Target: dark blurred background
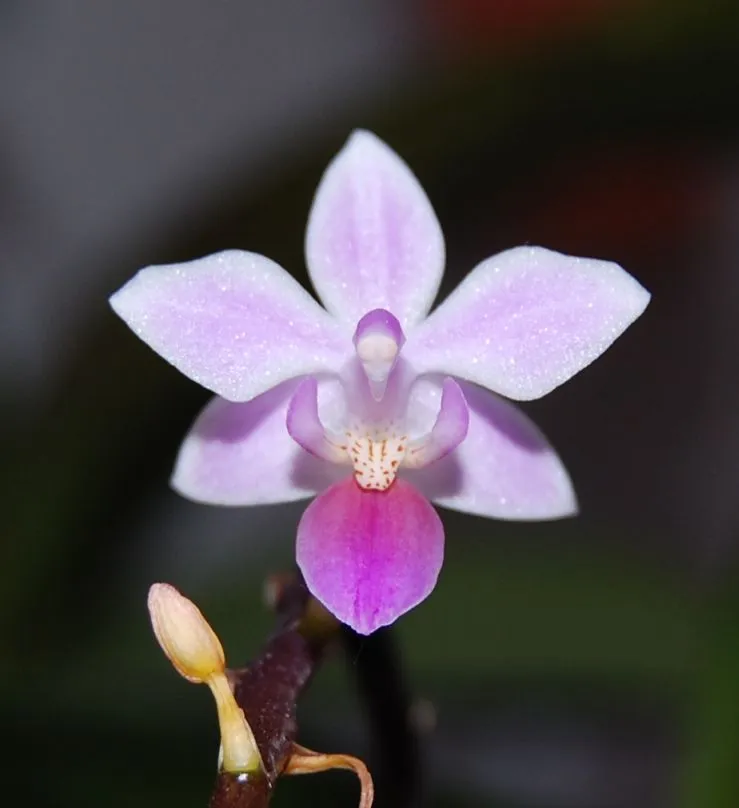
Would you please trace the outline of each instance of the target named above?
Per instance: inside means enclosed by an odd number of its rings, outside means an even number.
[[[0,5],[0,476],[0,719],[4,740],[0,803],[27,806],[205,806],[214,773],[218,734],[209,694],[177,678],[152,640],[144,599],[151,581],[169,580],[198,602],[221,636],[234,665],[255,654],[272,621],[261,600],[264,576],[292,566],[294,527],[303,505],[247,511],[195,506],[172,493],[166,484],[179,441],[208,395],[156,356],[110,312],[106,298],[139,268],[238,247],[268,254],[307,283],[301,245],[311,197],[324,166],[356,126],[373,129],[405,158],[423,182],[445,228],[449,260],[443,294],[485,256],[523,242],[620,262],[654,293],[648,312],[594,365],[543,400],[525,407],[562,453],[583,505],[578,520],[518,525],[446,513],[447,562],[433,597],[401,621],[396,632],[408,682],[430,731],[422,742],[427,805],[514,808],[714,808],[739,805],[739,592],[736,559],[739,511],[739,4],[734,0],[138,0],[114,3],[4,0]],[[351,684],[354,658],[326,663],[301,711],[303,743],[329,751],[367,752],[366,716]],[[328,774],[281,783],[276,805],[354,805],[357,789],[348,774]]]

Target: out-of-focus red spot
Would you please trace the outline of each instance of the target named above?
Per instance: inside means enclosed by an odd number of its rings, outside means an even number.
[[[712,218],[719,203],[712,180],[712,173],[704,156],[685,147],[663,148],[637,147],[617,153],[595,153],[551,167],[547,177],[537,176],[535,189],[519,187],[506,210],[510,231],[516,233],[521,241],[574,246],[581,252],[601,253],[626,246],[653,247],[676,237],[683,239],[686,231],[700,227]]]
[[[645,0],[426,0],[432,19],[432,23],[438,30],[442,39],[452,46],[465,49],[489,45],[503,49],[533,40],[554,39],[560,35],[595,22],[624,7],[644,4]]]

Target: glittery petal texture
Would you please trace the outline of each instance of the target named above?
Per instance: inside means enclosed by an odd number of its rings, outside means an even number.
[[[420,184],[408,167],[387,145],[367,131],[356,131],[328,167],[317,190],[306,232],[306,256],[309,272],[315,288],[326,308],[354,328],[361,317],[371,309],[388,309],[404,328],[421,320],[429,309],[437,293],[444,265],[444,240],[438,220]]]
[[[238,251],[227,251],[183,264],[150,267],[141,271],[111,298],[112,307],[137,335],[168,361],[190,378],[231,401],[246,401],[285,380],[303,374],[337,370],[352,350],[351,339],[296,281],[274,262],[260,255]]]
[[[297,381],[288,381],[248,402],[235,403],[219,398],[213,399],[199,416],[182,444],[171,481],[173,488],[189,499],[212,504],[236,506],[266,504],[292,501],[310,497],[327,487],[339,477],[334,466],[321,461],[301,449],[288,434],[285,423],[289,400],[297,385]],[[335,393],[331,385],[324,385],[324,392],[330,396]]]
[[[297,544],[297,560],[310,591],[340,620],[362,634],[369,634],[382,626],[390,624],[427,597],[434,587],[443,561],[444,534],[440,519],[428,501],[407,482],[398,479],[386,492],[363,491],[349,478],[330,488],[309,505],[298,527]]]
[[[545,520],[573,515],[578,508],[570,479],[560,459],[539,430],[518,408],[486,390],[465,382],[460,382],[469,410],[469,427],[466,439],[452,452],[428,468],[404,472],[404,476],[437,504],[456,510],[499,519],[522,520]],[[414,390],[414,406],[438,410],[441,393],[440,383],[424,379]]]
[[[560,385],[597,358],[644,310],[650,298],[649,293],[632,277],[616,264],[599,260],[572,257],[537,247],[519,247],[489,258],[473,270],[441,306],[409,336],[403,353],[419,372],[449,373],[477,383],[508,397],[521,400],[538,398]]]

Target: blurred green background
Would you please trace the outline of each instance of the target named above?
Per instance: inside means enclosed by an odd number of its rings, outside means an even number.
[[[583,507],[580,518],[551,524],[511,524],[446,513],[447,560],[435,594],[396,626],[408,686],[435,719],[422,743],[426,805],[519,808],[734,808],[739,802],[739,593],[736,552],[739,523],[739,336],[739,4],[677,0],[440,0],[285,3],[135,2],[113,10],[81,2],[74,11],[46,2],[0,5],[5,120],[0,127],[0,214],[2,357],[0,604],[0,724],[5,730],[3,804],[29,806],[200,806],[208,803],[218,738],[209,693],[177,678],[152,640],[145,608],[146,588],[155,580],[170,581],[196,600],[221,636],[233,665],[255,655],[272,622],[261,598],[264,577],[293,564],[292,536],[303,505],[257,510],[221,510],[182,501],[166,482],[180,439],[208,396],[147,349],[108,310],[106,297],[143,265],[184,260],[233,246],[268,254],[307,284],[301,248],[306,216],[321,170],[355,126],[373,129],[406,159],[424,184],[445,229],[449,261],[443,295],[481,258],[521,242],[618,261],[654,293],[647,314],[594,365],[527,411],[551,438],[571,472]],[[328,659],[301,709],[301,742],[328,751],[367,752],[366,722],[349,674],[358,660]],[[356,787],[347,773],[282,782],[277,805],[354,805]]]

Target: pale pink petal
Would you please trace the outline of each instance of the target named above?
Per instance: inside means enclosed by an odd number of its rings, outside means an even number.
[[[599,356],[645,309],[651,296],[635,279],[614,263],[592,259],[571,257],[538,247],[519,247],[490,258],[478,266],[428,319],[409,335],[403,354],[421,372],[451,374],[475,382],[510,398],[522,400],[538,398],[567,380]]]
[[[289,436],[286,426],[286,416],[289,402],[298,382],[292,379],[248,402],[235,403],[219,398],[213,399],[199,416],[182,444],[171,481],[173,488],[188,499],[212,504],[238,506],[277,503],[307,498],[324,489],[338,478],[335,467],[308,454]],[[321,390],[330,397],[339,393],[328,382]]]
[[[388,625],[428,596],[434,587],[443,561],[444,532],[440,519],[428,501],[406,481],[398,480],[385,492],[361,490],[350,477],[327,490],[309,505],[299,524],[297,538],[297,561],[311,592],[340,620],[362,634],[369,634],[384,625]]]
[[[385,144],[370,132],[356,131],[328,167],[317,190],[306,232],[306,260],[314,287],[327,309],[353,327],[364,314],[373,309],[386,309],[396,316],[404,328],[417,322],[427,313],[437,293],[444,265],[444,240],[437,218],[421,185],[405,163]]]
[[[352,351],[351,339],[296,281],[274,262],[260,255],[233,250],[219,253],[189,263],[150,267],[143,270],[110,298],[112,307],[141,339],[191,379],[231,401],[248,400],[283,381],[296,376],[324,371],[337,371]]]
[[[470,416],[468,407],[461,387],[453,378],[446,378],[443,383],[439,410],[434,425],[428,434],[413,441],[403,462],[404,467],[422,468],[431,464],[446,456],[465,440],[468,432]]]
[[[564,517],[577,513],[577,503],[570,479],[560,459],[540,431],[518,408],[487,391],[465,382],[460,382],[469,410],[469,426],[467,437],[453,452],[427,468],[400,472],[437,504],[456,510],[494,518],[517,520],[540,520]],[[438,410],[442,386],[431,380],[423,380],[414,389],[412,406]]]

